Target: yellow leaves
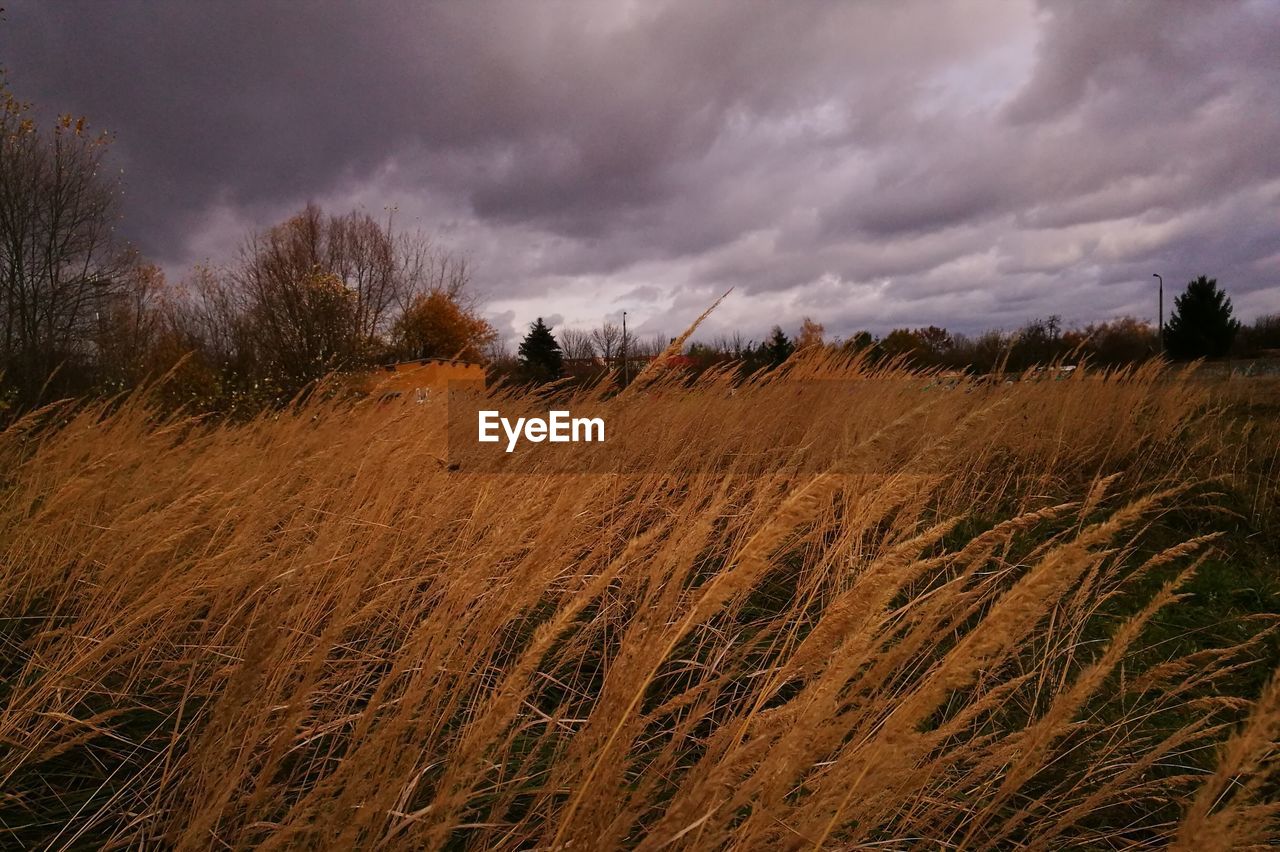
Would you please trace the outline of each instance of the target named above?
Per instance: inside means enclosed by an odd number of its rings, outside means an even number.
[[[0,132],[7,141],[14,141],[25,136],[29,136],[38,133],[38,126],[35,119],[31,114],[33,109],[32,104],[17,98],[0,84]],[[71,113],[62,113],[56,117],[50,128],[56,138],[68,133],[78,139],[85,137],[91,127],[86,116],[76,116]],[[111,141],[108,133],[104,132],[90,143],[96,147],[106,145]]]
[[[73,134],[77,138],[83,138],[88,127],[88,122],[85,116],[75,116],[70,113],[66,113],[59,116],[56,122],[54,130],[57,135],[66,132]],[[104,134],[96,141],[100,142],[107,136]]]

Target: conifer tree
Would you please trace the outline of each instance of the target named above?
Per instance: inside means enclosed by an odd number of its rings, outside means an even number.
[[[1229,352],[1240,324],[1233,316],[1231,300],[1218,287],[1216,280],[1201,276],[1188,284],[1186,291],[1175,299],[1174,312],[1165,329],[1165,347],[1173,359],[1186,360],[1203,357],[1221,357]]]
[[[762,346],[764,353],[769,364],[775,367],[782,364],[792,353],[795,347],[779,326],[774,326],[771,336]]]
[[[540,317],[530,326],[530,330],[519,346],[518,352],[522,368],[527,377],[535,381],[543,382],[552,380],[561,376],[563,355],[560,346],[549,328]]]

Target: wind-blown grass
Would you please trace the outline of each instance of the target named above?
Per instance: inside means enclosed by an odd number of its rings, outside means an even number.
[[[311,403],[241,424],[158,417],[143,394],[109,406],[47,411],[10,428],[0,443],[0,616],[0,839],[51,848],[91,845],[197,848],[851,848],[922,843],[932,847],[1208,846],[1276,841],[1275,773],[1280,710],[1276,681],[1256,695],[1270,660],[1270,620],[1241,621],[1228,641],[1153,632],[1165,615],[1191,604],[1196,576],[1232,553],[1217,508],[1245,463],[1223,451],[1225,431],[1202,385],[1156,367],[1005,385],[953,380],[813,355],[730,395],[731,376],[713,374],[690,386],[664,378],[617,397],[593,389],[570,401],[631,424],[622,467],[635,473],[564,473],[536,455],[512,457],[502,473],[449,469],[444,406]],[[846,435],[823,470],[770,443],[770,423],[787,422],[789,440]],[[786,387],[831,380],[845,391],[796,411]],[[756,423],[714,424],[717,406],[746,394]],[[529,401],[508,390],[499,406]],[[846,451],[879,461],[849,465]]]

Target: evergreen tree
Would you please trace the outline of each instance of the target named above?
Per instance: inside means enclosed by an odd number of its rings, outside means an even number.
[[[856,333],[847,340],[844,347],[849,351],[856,352],[871,348],[877,342],[873,336],[869,331],[863,330]]]
[[[868,359],[873,362],[877,361],[883,356],[883,350],[878,344],[876,339],[869,331],[861,330],[845,340],[841,345],[841,349],[844,353],[852,355],[866,351]]]
[[[1221,357],[1228,353],[1241,323],[1233,318],[1231,301],[1218,286],[1216,280],[1201,276],[1188,284],[1186,291],[1175,299],[1174,312],[1165,329],[1165,346],[1170,356],[1175,359],[1187,360],[1203,357]]]
[[[769,363],[775,367],[781,365],[791,355],[795,348],[794,344],[790,341],[779,326],[774,326],[770,338],[762,345],[762,349]]]
[[[549,381],[561,376],[563,355],[560,346],[548,327],[540,316],[530,327],[529,332],[519,346],[518,351],[521,365],[527,377],[536,381]]]

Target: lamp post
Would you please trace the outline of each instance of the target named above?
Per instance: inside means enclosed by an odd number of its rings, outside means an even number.
[[[1161,274],[1152,274],[1158,279],[1159,285],[1159,291],[1158,303],[1159,305],[1158,330],[1159,352],[1162,357],[1164,353],[1163,324],[1163,280]]]
[[[621,348],[622,350],[623,384],[625,388],[628,382],[627,343],[627,336],[626,319],[627,313],[624,309],[622,313],[622,343]]]

